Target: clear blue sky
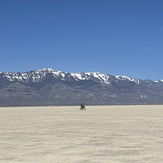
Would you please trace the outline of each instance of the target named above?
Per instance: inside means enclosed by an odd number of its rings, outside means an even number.
[[[113,75],[124,75],[144,79],[150,79],[154,80],[163,79],[163,0],[0,0],[0,71],[3,72],[21,72],[40,69],[41,68],[52,68],[58,70],[69,72],[91,72],[96,71]]]

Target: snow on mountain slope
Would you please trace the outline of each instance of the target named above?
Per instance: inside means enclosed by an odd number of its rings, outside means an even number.
[[[108,83],[110,83],[109,80],[109,75],[104,74],[97,72],[91,72],[93,73],[89,72],[87,73],[71,73],[71,77],[72,75],[77,81],[82,80],[88,80],[92,78],[92,76],[95,80],[96,79],[102,83],[110,84]]]
[[[137,84],[141,83],[140,82],[140,80],[135,78],[131,78],[126,76],[116,76],[117,79],[124,80],[128,80],[136,83]]]
[[[61,71],[56,71],[52,69],[48,68],[42,68],[44,69],[34,70],[34,71],[19,73],[21,72],[16,73],[8,72],[3,73],[3,75],[7,80],[12,81],[18,81],[26,83],[30,80],[33,82],[39,82],[44,78],[45,78],[47,74],[53,74],[54,77],[64,77],[64,73],[60,72]]]
[[[158,83],[159,82],[163,82],[163,80],[157,80],[159,81],[154,81]]]
[[[111,81],[115,80],[116,82],[119,81],[130,81],[135,83],[138,84],[144,80],[142,80],[125,76],[114,76],[97,72],[89,72],[75,73],[71,73],[67,72],[57,71],[51,68],[42,68],[42,69],[25,72],[19,73],[21,72],[16,73],[10,72],[1,72],[0,74],[3,74],[3,77],[7,79],[9,81],[17,81],[21,82],[26,83],[30,81],[35,82],[39,82],[43,80],[47,75],[47,74],[51,74],[53,77],[61,80],[65,80],[70,77],[77,81],[84,80],[92,80],[105,84],[110,84]],[[163,80],[158,80],[160,81],[154,81],[157,82],[163,82]]]

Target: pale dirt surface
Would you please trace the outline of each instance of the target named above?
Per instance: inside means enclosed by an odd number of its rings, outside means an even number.
[[[0,108],[0,163],[163,163],[163,106],[155,105],[157,106],[87,106],[87,111],[81,111],[78,106],[42,107],[12,107]]]

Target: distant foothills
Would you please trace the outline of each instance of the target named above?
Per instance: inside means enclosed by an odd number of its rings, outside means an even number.
[[[53,69],[49,68],[43,68],[43,69],[26,72],[20,72],[16,73],[10,72],[0,72],[0,106],[25,106],[58,105],[80,105],[80,103],[84,103],[87,105],[109,105],[132,104],[163,104],[163,80],[156,81],[148,80],[143,80],[129,77],[125,76],[116,76],[95,72],[85,73],[87,72],[78,73],[74,73],[57,71]]]

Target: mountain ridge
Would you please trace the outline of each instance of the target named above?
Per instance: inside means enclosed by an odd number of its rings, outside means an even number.
[[[150,80],[145,80],[123,76],[115,76],[98,72],[88,72],[74,73],[58,71],[51,68],[41,68],[43,69],[29,71],[25,72],[0,72],[0,106],[6,106],[47,105],[76,105],[82,102],[92,105],[127,104],[163,104],[163,80],[154,81]]]
[[[70,74],[76,78],[76,79],[83,80],[81,76],[81,74],[92,75],[97,77],[102,76],[106,78],[107,75],[107,77],[110,76],[114,76],[112,75],[106,74],[99,72],[78,72],[76,73],[72,72],[74,73],[68,72],[58,71],[51,68],[44,68],[36,70],[35,70],[23,72],[0,72],[0,74],[4,74],[4,76],[8,78],[8,79],[12,81],[12,78],[10,77],[18,78],[16,79],[22,80],[20,78],[24,77],[25,80],[30,73],[30,76],[35,73],[36,76],[36,74],[45,75],[47,73],[53,73],[55,77],[56,76],[61,75],[61,76],[65,76],[65,74]],[[160,80],[162,79],[156,81],[149,79],[140,79],[132,77],[124,76],[115,76],[115,77],[120,79],[123,80],[127,79],[133,81],[131,80],[135,81],[133,80],[138,81],[140,80],[157,82],[163,82],[163,80]]]

